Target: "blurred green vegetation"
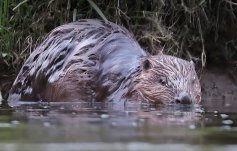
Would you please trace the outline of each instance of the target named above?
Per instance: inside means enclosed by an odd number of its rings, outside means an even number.
[[[237,66],[237,3],[233,0],[112,0],[42,0],[38,1],[32,0],[0,0],[0,70],[1,74],[0,79],[7,77],[11,74],[15,75],[24,61],[48,32],[57,26],[69,22],[84,18],[102,18],[122,25],[129,29],[135,36],[144,49],[154,55],[161,50],[167,53],[188,59],[191,59],[203,66],[207,65],[220,66]]]

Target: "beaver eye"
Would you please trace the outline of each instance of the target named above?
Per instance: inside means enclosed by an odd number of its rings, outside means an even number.
[[[146,71],[147,70],[151,68],[151,64],[149,60],[145,60],[143,63],[143,67]]]
[[[158,80],[159,83],[164,86],[167,85],[167,80],[161,78],[161,79]]]

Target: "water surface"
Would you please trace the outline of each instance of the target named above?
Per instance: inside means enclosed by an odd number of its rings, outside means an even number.
[[[233,106],[229,107],[222,107],[223,111],[219,112],[216,107],[206,109],[201,106],[177,105],[171,105],[166,107],[146,104],[142,103],[128,103],[124,106],[111,103],[83,103],[77,102],[71,103],[67,102],[55,103],[25,103],[13,108],[1,107],[0,112],[0,150],[9,151],[26,151],[34,149],[34,151],[49,150],[117,150],[152,150],[156,149],[161,150],[203,150],[207,151],[218,150],[237,150],[237,113],[232,111],[228,113],[228,108],[233,108]]]

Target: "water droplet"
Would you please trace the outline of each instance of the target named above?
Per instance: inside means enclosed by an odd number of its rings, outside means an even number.
[[[194,125],[189,125],[189,129],[196,129],[196,126]]]
[[[224,120],[223,119],[222,124],[229,125],[233,124],[234,122],[231,120]]]
[[[195,111],[197,113],[204,113],[204,110],[200,108],[196,108]]]
[[[184,114],[180,111],[175,111],[174,114],[176,116],[182,116]]]
[[[162,116],[162,113],[158,112],[157,114],[156,112],[156,116]]]
[[[150,108],[150,111],[155,111],[157,109],[155,108]]]
[[[226,130],[231,130],[231,126],[227,125],[222,126],[222,128]]]
[[[226,114],[220,114],[221,118],[224,119],[228,118],[230,116]]]
[[[96,110],[100,110],[102,108],[99,106],[94,106],[92,107]]]
[[[218,111],[214,111],[213,113],[218,114]]]
[[[145,122],[146,119],[144,118],[139,118],[138,121],[141,122]]]
[[[107,114],[101,114],[101,118],[104,119],[109,118],[109,115]]]
[[[44,109],[48,109],[50,107],[48,106],[43,106]]]
[[[12,120],[14,121],[11,121],[11,124],[17,125],[21,123],[20,122],[16,120]]]
[[[225,106],[228,107],[232,105],[230,103],[226,103]]]
[[[50,127],[52,125],[48,122],[44,122],[43,125],[46,127]]]
[[[200,108],[200,106],[201,105],[197,104],[192,105],[196,108]]]
[[[138,125],[137,122],[132,122],[132,126],[135,127],[139,126]]]
[[[171,122],[176,122],[177,121],[176,118],[172,118],[174,117],[166,119]]]
[[[117,123],[115,122],[113,122],[112,121],[111,126],[116,127],[117,125]]]

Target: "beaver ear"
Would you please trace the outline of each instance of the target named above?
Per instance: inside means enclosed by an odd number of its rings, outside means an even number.
[[[195,64],[192,60],[190,61],[189,61],[194,68],[195,70]]]
[[[142,64],[143,69],[147,70],[151,68],[151,64],[149,60],[147,59],[145,59]]]

